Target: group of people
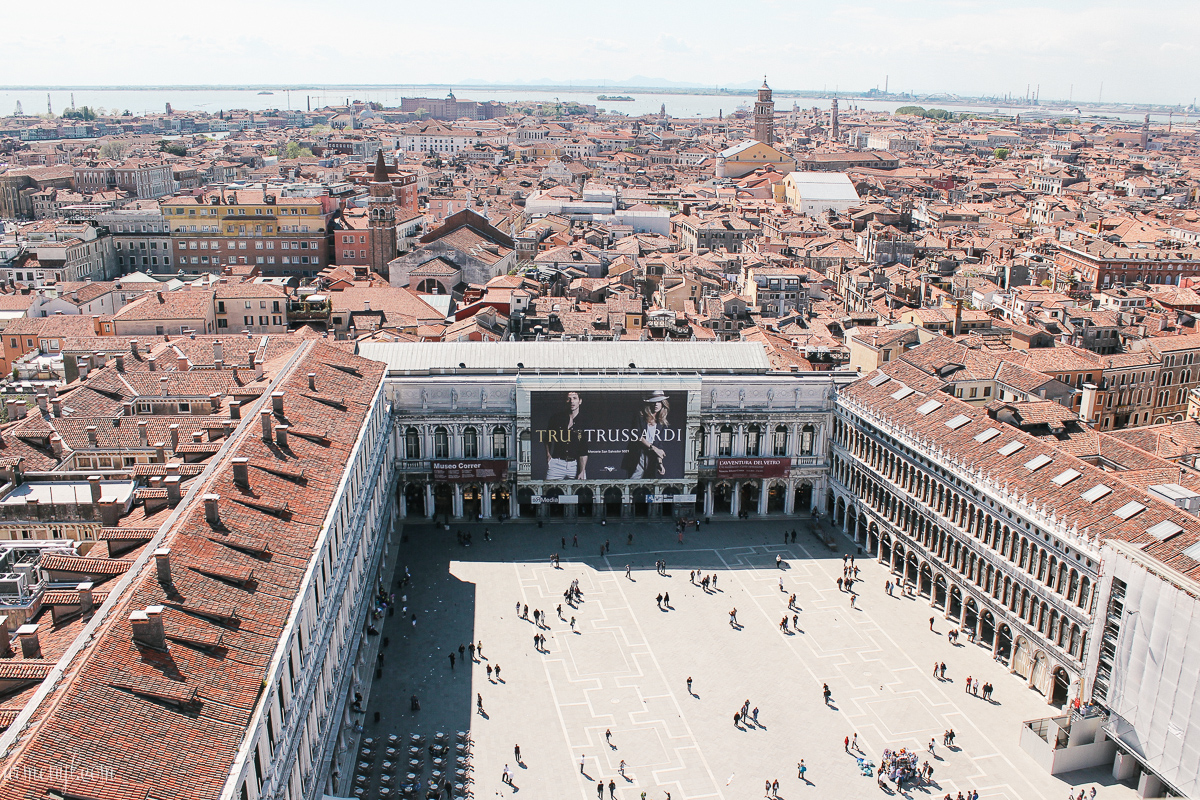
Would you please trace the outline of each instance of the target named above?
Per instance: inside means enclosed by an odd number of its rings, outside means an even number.
[[[758,707],[750,708],[750,699],[747,699],[739,710],[735,712],[734,719],[735,728],[745,724],[748,728],[752,724],[758,727]]]
[[[690,572],[689,580],[692,584],[700,586],[707,594],[710,590],[710,586],[713,591],[716,591],[717,578],[717,574],[699,576],[699,571],[694,570]]]
[[[983,699],[990,700],[993,688],[989,681],[981,684],[979,680],[968,676],[966,680],[966,684],[965,691],[976,696],[982,696]]]
[[[895,784],[898,792],[903,793],[903,787],[905,783],[922,783],[929,780],[933,773],[933,768],[927,760],[922,764],[917,753],[903,748],[897,751],[885,749],[877,774],[877,779],[882,789],[885,776]]]

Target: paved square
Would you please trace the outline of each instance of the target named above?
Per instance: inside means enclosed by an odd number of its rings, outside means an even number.
[[[865,556],[855,561],[861,571],[857,609],[836,585],[843,559],[814,539],[805,520],[706,524],[679,543],[670,523],[451,526],[407,525],[396,556],[399,576],[407,565],[413,580],[381,631],[382,676],[371,685],[363,736],[470,731],[474,742],[471,785],[475,797],[592,798],[599,782],[615,781],[617,797],[683,800],[762,797],[763,781],[779,779],[779,797],[857,798],[884,795],[839,745],[854,732],[867,757],[878,764],[883,748],[915,747],[935,766],[934,785],[904,792],[936,799],[974,789],[984,798],[1063,800],[1069,788],[1097,786],[1099,798],[1132,798],[1135,793],[1100,769],[1058,777],[1045,774],[1018,746],[1022,722],[1055,711],[979,646],[949,644],[940,611],[932,634],[927,601],[885,594],[886,569]],[[992,704],[962,691],[968,674],[996,685]],[[758,709],[757,724],[734,727],[733,716],[746,700]],[[483,658],[466,667],[457,650],[469,642],[482,643]],[[577,579],[584,597],[577,609],[564,604],[563,591]],[[717,576],[716,590],[706,591],[688,579],[691,572]],[[380,773],[378,760],[361,768],[372,796]],[[952,727],[957,736],[954,750],[941,747],[942,733]],[[470,548],[456,544],[456,529],[473,533]],[[532,619],[534,609],[546,612],[548,625],[540,631]],[[931,675],[934,661],[947,663],[946,681]],[[505,765],[515,770],[514,788],[500,781]],[[795,544],[782,542],[784,528],[800,530]],[[800,758],[808,766],[806,783],[796,776]],[[546,636],[545,653],[534,649],[534,635]],[[561,570],[548,563],[552,552],[562,553]],[[530,607],[530,620],[517,616],[516,604]],[[789,593],[797,594],[798,611],[787,610]],[[829,706],[822,699],[823,682],[833,690]],[[410,713],[409,697],[420,698],[420,712]],[[668,564],[665,576],[653,568],[659,558]],[[740,628],[730,626],[729,611],[735,607]],[[659,593],[669,594],[669,607],[655,603]],[[937,740],[935,757],[925,750],[931,737]],[[487,666],[500,667],[500,678],[488,677]],[[789,633],[779,627],[786,612]]]

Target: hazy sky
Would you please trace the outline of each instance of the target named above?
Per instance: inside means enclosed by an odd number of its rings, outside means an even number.
[[[1008,0],[1004,3],[969,0],[738,0],[611,0],[601,3],[512,0],[467,0],[416,4],[393,0],[213,0],[186,8],[157,0],[123,0],[114,4],[55,0],[6,4],[0,37],[7,55],[0,77],[3,85],[343,83],[382,84],[492,82],[566,82],[605,78],[620,81],[636,75],[716,86],[741,84],[766,74],[776,88],[865,90],[888,81],[891,91],[1024,96],[1027,84],[1041,85],[1041,100],[1074,99],[1103,100],[1190,103],[1200,92],[1200,2],[1196,0]]]

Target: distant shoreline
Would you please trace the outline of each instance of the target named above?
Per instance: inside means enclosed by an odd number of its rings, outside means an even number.
[[[233,85],[224,84],[198,85],[165,84],[159,85],[105,85],[0,85],[0,91],[248,91],[305,92],[410,90],[414,92],[433,91],[451,91],[456,87],[460,93],[469,94],[472,89],[481,91],[603,93],[753,97],[758,89],[726,89],[718,87],[662,87],[609,85],[446,84],[255,84]],[[1025,107],[1033,112],[1076,107],[1082,111],[1126,113],[1145,112],[1164,114],[1172,112],[1187,113],[1187,106],[1140,103],[1097,103],[1050,98],[1038,105],[1024,105],[1018,100],[1006,98],[956,96],[949,98],[940,95],[904,96],[864,92],[773,89],[775,97],[876,101],[905,103],[927,106],[985,106],[991,104],[1005,108]]]

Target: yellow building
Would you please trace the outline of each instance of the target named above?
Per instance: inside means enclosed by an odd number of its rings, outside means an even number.
[[[716,178],[740,178],[756,170],[770,164],[779,172],[785,174],[791,173],[796,169],[797,163],[795,159],[772,146],[755,140],[745,140],[720,152],[716,159]]]
[[[225,267],[236,266],[243,272],[253,266],[261,275],[314,277],[330,263],[327,254],[327,214],[319,198],[287,197],[260,190],[224,190],[197,196],[171,197],[160,204],[171,233],[171,245],[175,264],[186,273],[221,272]]]

